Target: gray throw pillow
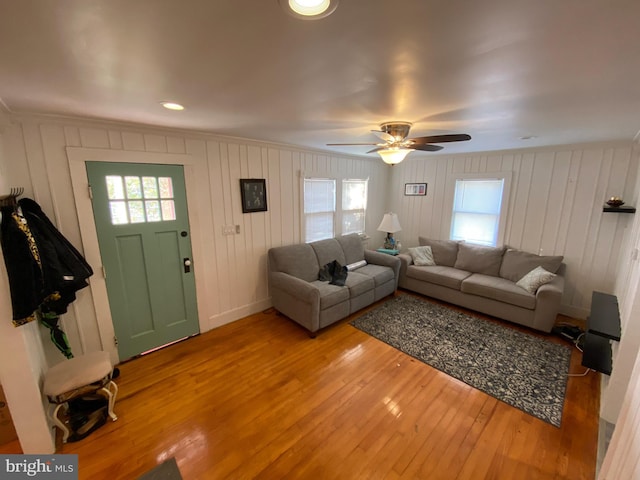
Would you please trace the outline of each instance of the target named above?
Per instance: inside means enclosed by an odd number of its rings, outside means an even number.
[[[538,266],[530,272],[526,274],[523,278],[519,280],[516,284],[530,293],[535,295],[539,287],[543,285],[552,281],[556,276],[556,275],[546,270],[542,267]]]
[[[437,265],[453,267],[456,261],[459,246],[459,242],[448,240],[435,240],[419,236],[419,246],[430,246],[431,248],[434,260]]]
[[[417,247],[409,248],[408,250],[414,264],[418,266],[432,266],[436,265],[433,257],[432,250],[430,246],[421,246]]]
[[[556,274],[563,260],[563,256],[542,256],[514,249],[508,249],[504,254],[499,274],[503,278],[516,282],[518,281],[528,273],[538,266],[542,267],[549,272]]]
[[[505,250],[502,246],[501,248],[469,244],[460,242],[457,257],[455,264],[455,268],[471,272],[495,276],[499,275],[503,255]]]

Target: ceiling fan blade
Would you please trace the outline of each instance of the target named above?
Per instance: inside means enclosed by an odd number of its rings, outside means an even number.
[[[395,137],[386,132],[382,131],[375,130],[371,130],[371,132],[383,140],[388,142],[392,142],[396,140]]]
[[[365,153],[371,153],[378,152],[378,151],[387,149],[389,147],[385,146],[378,146],[378,147],[371,150]]]
[[[329,146],[368,146],[379,145],[376,143],[332,143],[328,144],[325,145]]]
[[[471,136],[467,134],[446,134],[444,135],[439,135],[419,137],[408,139],[408,141],[412,141],[414,144],[439,143],[450,142],[467,141],[471,139]]]
[[[412,145],[409,145],[403,148],[418,150],[425,151],[429,151],[433,152],[438,151],[443,149],[444,147],[438,145],[422,144],[416,144]]]

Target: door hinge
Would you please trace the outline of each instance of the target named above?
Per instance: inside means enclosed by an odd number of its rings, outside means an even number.
[[[89,197],[92,201],[93,197],[92,189],[91,185],[88,185],[88,191]]]
[[[114,345],[117,346],[118,346],[118,341],[117,336],[114,335]]]
[[[103,278],[106,279],[107,277],[106,270],[103,264],[101,267]]]

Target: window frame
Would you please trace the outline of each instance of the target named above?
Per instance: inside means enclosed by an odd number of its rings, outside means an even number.
[[[343,190],[345,181],[366,181],[365,190],[364,222],[362,232],[349,232],[356,233],[366,234],[369,185],[370,177],[359,178],[353,175],[337,175],[334,173],[312,172],[302,172],[300,180],[301,192],[300,196],[302,203],[300,210],[301,216],[301,237],[306,244],[317,240],[307,240],[307,234],[306,221],[309,214],[305,213],[305,181],[314,179],[325,180],[333,180],[335,183],[335,207],[333,219],[333,237],[327,237],[331,238],[344,235],[343,228],[343,218],[345,213],[358,211],[362,209],[352,210],[343,210]]]
[[[511,186],[512,172],[489,172],[485,173],[458,173],[450,174],[448,178],[448,205],[450,206],[448,210],[448,223],[447,238],[451,240],[451,235],[453,224],[453,216],[455,204],[456,181],[461,180],[503,180],[503,186],[500,211],[498,225],[498,231],[496,237],[496,246],[504,245],[504,241],[507,221],[508,217],[509,203]],[[472,243],[475,245],[484,245],[482,244]]]

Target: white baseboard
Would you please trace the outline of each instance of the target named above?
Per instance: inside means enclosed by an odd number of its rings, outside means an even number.
[[[266,310],[272,306],[271,297],[249,304],[218,314],[209,317],[208,322],[208,329],[204,331],[207,331],[222,326],[253,314]]]

